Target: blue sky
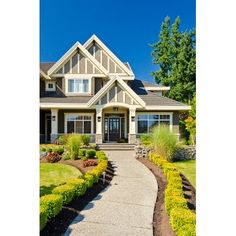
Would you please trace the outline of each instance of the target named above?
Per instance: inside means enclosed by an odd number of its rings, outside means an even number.
[[[56,61],[77,41],[83,44],[92,34],[96,34],[114,54],[118,56],[121,61],[129,62],[137,79],[150,81],[154,81],[150,73],[157,70],[157,66],[152,64],[152,59],[151,54],[152,48],[148,45],[157,41],[161,25],[166,15],[170,16],[172,23],[178,15],[181,19],[181,30],[190,29],[195,28],[196,20],[195,22],[196,13],[195,0],[128,0],[88,0],[90,1],[82,0],[40,0],[40,62],[47,62]]]

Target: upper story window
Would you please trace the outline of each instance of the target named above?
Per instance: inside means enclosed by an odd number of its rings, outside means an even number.
[[[53,82],[49,81],[48,81],[45,83],[46,89],[44,90],[49,91],[56,91],[56,85],[54,81]]]
[[[89,79],[68,79],[68,91],[66,92],[71,93],[88,93],[90,92],[89,83]]]

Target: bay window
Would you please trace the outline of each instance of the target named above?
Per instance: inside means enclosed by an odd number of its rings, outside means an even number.
[[[138,131],[139,134],[145,133],[149,133],[151,132],[153,127],[155,126],[162,125],[169,125],[170,127],[170,115],[168,114],[147,114],[143,115],[138,115],[138,119],[137,123]]]
[[[93,133],[92,129],[93,115],[89,115],[73,114],[67,114],[65,117],[65,122],[66,126],[65,129],[67,132],[68,133],[74,133],[85,134],[89,134]]]
[[[89,93],[89,79],[68,79],[68,86],[67,86],[69,94],[70,93]]]

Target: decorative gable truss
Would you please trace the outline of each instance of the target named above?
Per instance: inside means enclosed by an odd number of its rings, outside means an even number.
[[[53,77],[58,77],[62,76],[66,74],[92,74],[97,77],[101,76],[103,77],[108,75],[108,71],[100,65],[92,55],[78,42],[77,42],[72,48],[68,50],[66,54],[58,60],[58,62],[53,65],[48,72],[49,75]]]
[[[89,39],[87,41],[83,46],[87,49],[92,56],[100,63],[101,63],[104,68],[108,71],[110,75],[128,76],[130,76],[132,80],[134,77],[134,75],[131,69],[129,68],[114,55],[101,41],[101,40],[97,38],[98,37],[94,35]]]
[[[121,104],[125,104],[128,106],[133,105],[139,107],[145,107],[145,102],[119,77],[116,77],[112,79],[103,87],[103,89],[98,92],[87,104],[90,107],[94,105],[100,105],[113,104],[113,105],[117,104],[117,105]]]

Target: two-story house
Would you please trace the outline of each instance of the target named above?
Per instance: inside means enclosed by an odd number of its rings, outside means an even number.
[[[179,112],[189,110],[191,107],[163,96],[170,89],[167,87],[135,79],[135,76],[128,62],[121,62],[104,44],[99,38],[94,35],[82,45],[77,41],[57,62],[51,63],[41,63],[40,68],[40,140],[42,143],[49,142],[53,142],[59,135],[71,133],[90,134],[92,141],[98,144],[106,142],[117,142],[122,139],[127,140],[128,143],[135,143],[136,138],[141,134],[150,132],[152,127],[155,125],[165,124],[169,126],[171,131],[179,136]]]

